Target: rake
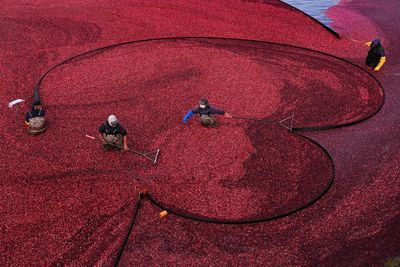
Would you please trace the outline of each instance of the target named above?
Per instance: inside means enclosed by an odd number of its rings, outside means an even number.
[[[231,118],[235,119],[250,120],[261,121],[278,124],[279,125],[285,128],[291,132],[293,131],[293,129],[294,113],[291,114],[291,115],[283,119],[278,121],[267,118],[262,119],[250,117],[242,117],[234,116]]]
[[[129,152],[146,157],[147,159],[151,160],[154,165],[157,163],[158,158],[160,151],[160,149],[157,149],[157,150],[150,152],[143,151],[143,152],[135,150],[128,150],[128,152]],[[124,149],[122,147],[112,143],[106,142],[106,144],[120,149]],[[95,140],[97,139],[93,136],[91,136],[86,134],[85,136],[90,139]]]

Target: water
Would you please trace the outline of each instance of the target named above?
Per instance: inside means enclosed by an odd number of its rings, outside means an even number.
[[[291,5],[304,12],[316,19],[325,25],[329,27],[332,20],[325,16],[325,12],[328,8],[338,4],[339,0],[283,0],[283,2],[284,2]]]

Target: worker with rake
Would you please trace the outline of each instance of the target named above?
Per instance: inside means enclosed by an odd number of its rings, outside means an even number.
[[[187,114],[183,117],[183,122],[187,122],[189,118],[195,114],[199,114],[200,116],[200,121],[201,125],[207,128],[216,127],[217,125],[217,121],[214,116],[211,115],[215,114],[222,115],[228,118],[232,118],[232,116],[224,111],[224,110],[216,108],[209,104],[208,100],[205,98],[201,98],[197,107],[194,109],[189,110]]]
[[[127,133],[120,123],[115,115],[110,115],[107,120],[107,121],[102,124],[99,128],[99,137],[103,144],[103,150],[108,151],[114,149],[122,149],[125,151],[129,150],[127,143]]]

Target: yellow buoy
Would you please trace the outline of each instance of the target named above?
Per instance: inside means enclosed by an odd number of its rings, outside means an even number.
[[[159,213],[160,218],[163,218],[167,216],[168,214],[169,213],[165,210],[163,210],[163,211]]]

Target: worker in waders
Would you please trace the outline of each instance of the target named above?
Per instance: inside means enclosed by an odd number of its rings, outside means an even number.
[[[28,127],[28,133],[32,135],[37,135],[44,132],[46,130],[45,119],[45,111],[40,101],[35,101],[32,105],[31,110],[27,111],[25,117],[25,122]]]
[[[194,109],[189,110],[187,114],[183,117],[183,121],[186,123],[190,117],[194,115],[195,114],[199,114],[200,116],[200,121],[201,125],[208,128],[211,127],[216,127],[217,125],[217,121],[213,115],[215,114],[222,115],[227,118],[231,118],[232,116],[224,111],[215,107],[211,106],[206,98],[201,98],[197,107]]]
[[[110,115],[107,120],[107,121],[102,124],[99,128],[99,137],[103,144],[103,150],[108,151],[114,149],[122,149],[125,151],[129,150],[127,143],[127,133],[125,129],[121,125],[115,115]]]
[[[385,50],[384,49],[381,44],[379,38],[365,44],[370,47],[368,54],[365,61],[366,65],[371,67],[374,68],[374,71],[379,71],[381,67],[385,64],[386,60]]]

